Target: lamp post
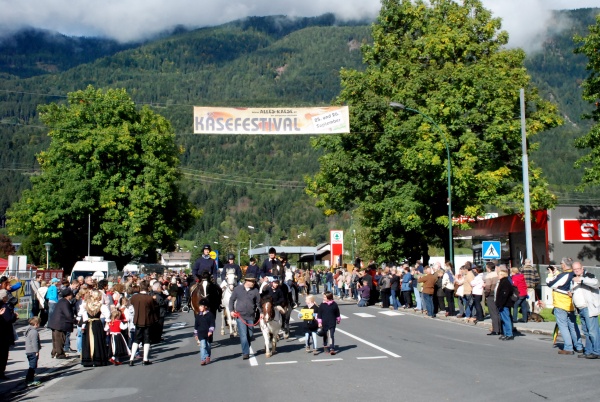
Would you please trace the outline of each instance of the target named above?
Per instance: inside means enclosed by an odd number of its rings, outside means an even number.
[[[452,218],[451,193],[451,166],[449,146],[445,132],[436,124],[430,116],[416,109],[409,108],[403,104],[395,102],[391,102],[389,107],[396,109],[407,110],[422,116],[434,126],[440,132],[446,148],[447,154],[447,181],[448,203],[447,201],[448,209],[448,217],[449,221],[448,225],[449,249],[449,259],[454,267],[453,250]]]
[[[49,267],[49,252],[52,246],[52,244],[48,242],[46,243],[44,243],[45,249],[46,249],[47,259],[46,258],[47,266],[46,268],[48,271]]]
[[[252,247],[251,233],[249,236],[249,247],[248,249],[250,258],[252,255],[251,253]],[[253,226],[249,225],[247,226],[249,230],[254,230],[257,229]],[[238,264],[239,266],[239,263]]]

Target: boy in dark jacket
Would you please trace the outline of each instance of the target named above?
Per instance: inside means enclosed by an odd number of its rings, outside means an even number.
[[[34,317],[29,320],[29,325],[25,332],[25,350],[29,365],[25,381],[28,386],[37,386],[41,384],[40,381],[34,381],[35,371],[37,367],[41,346],[38,332],[39,322],[40,321],[38,317]]]
[[[195,317],[194,335],[196,340],[200,342],[200,348],[201,366],[210,364],[212,335],[213,335],[215,324],[215,317],[208,309],[208,300],[202,298],[199,303],[199,312]]]

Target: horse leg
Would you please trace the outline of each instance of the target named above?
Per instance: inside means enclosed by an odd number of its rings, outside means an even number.
[[[265,341],[265,346],[266,358],[270,358],[272,354],[271,352],[270,345],[270,335],[268,326],[262,322],[260,324],[263,337]]]
[[[238,334],[237,325],[234,325],[233,319],[231,317],[230,320],[230,337],[234,337],[239,335]],[[227,313],[230,318],[231,316],[231,312],[228,308],[227,310]]]
[[[221,319],[222,317],[221,324],[221,335],[225,335],[225,321],[227,317],[226,310],[227,309],[223,309],[221,312]]]
[[[284,339],[288,339],[290,334],[290,330],[289,328],[290,324],[291,310],[292,309],[288,308],[283,318],[283,319]]]

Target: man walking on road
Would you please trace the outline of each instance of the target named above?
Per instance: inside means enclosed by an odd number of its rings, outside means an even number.
[[[233,314],[237,321],[238,333],[240,337],[243,359],[245,360],[249,359],[251,342],[253,337],[253,326],[255,317],[255,313],[259,307],[259,293],[255,286],[256,278],[248,276],[246,276],[244,285],[235,287],[229,301],[229,309],[234,312]]]
[[[140,343],[143,343],[143,360],[142,365],[148,365],[152,364],[149,358],[151,335],[151,327],[158,322],[159,314],[159,307],[157,302],[154,297],[148,294],[149,288],[149,283],[143,280],[140,284],[140,293],[132,295],[130,302],[134,309],[135,339],[132,347],[129,365],[134,367],[134,359]]]

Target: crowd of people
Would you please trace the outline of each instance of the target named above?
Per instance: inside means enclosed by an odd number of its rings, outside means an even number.
[[[134,366],[136,358],[141,358],[143,366],[152,364],[149,356],[151,345],[162,341],[164,321],[168,314],[185,308],[197,281],[206,280],[224,285],[227,274],[235,276],[235,284],[228,305],[238,329],[243,359],[249,359],[255,321],[264,317],[260,310],[261,300],[267,297],[274,305],[284,330],[289,323],[289,311],[299,305],[298,294],[306,295],[302,315],[306,352],[320,353],[317,341],[322,338],[323,353],[335,354],[335,329],[342,319],[335,298],[355,302],[361,307],[375,304],[387,309],[412,309],[434,319],[440,314],[457,317],[475,323],[484,319],[484,305],[491,320],[491,329],[488,335],[496,335],[503,341],[514,340],[513,323],[527,322],[539,296],[536,291],[540,283],[540,275],[528,259],[522,268],[486,263],[485,268],[467,263],[456,272],[449,261],[443,268],[439,263],[423,266],[420,262],[378,267],[372,261],[363,269],[359,260],[352,269],[338,268],[331,270],[297,270],[291,268],[284,252],[277,259],[275,248],[269,249],[269,258],[259,267],[253,257],[245,273],[235,264],[233,255],[228,256],[228,263],[218,272],[214,260],[207,257],[210,246],[205,246],[204,253],[195,264],[192,275],[174,273],[109,277],[98,281],[92,277],[78,277],[71,280],[54,278],[47,283],[39,273],[31,283],[33,297],[32,316],[25,331],[26,351],[29,367],[25,380],[31,386],[39,384],[34,378],[40,351],[39,328],[47,328],[52,331],[51,357],[58,360],[77,356],[84,367],[128,364]],[[554,312],[558,328],[564,340],[564,347],[557,353],[565,355],[579,354],[580,358],[596,359],[600,357],[600,335],[598,321],[600,302],[598,279],[583,269],[579,262],[563,257],[560,267],[549,266],[546,284],[553,292]],[[7,277],[0,278],[0,379],[7,379],[5,372],[9,349],[15,343],[16,335],[13,325],[18,316],[14,310],[17,302],[12,294],[19,285],[11,286]],[[211,310],[209,300],[200,300],[194,319],[194,335],[200,347],[201,366],[210,363],[216,310]],[[319,306],[314,296],[319,293],[323,285],[323,301]],[[72,331],[76,331],[76,345],[70,345]],[[582,328],[580,332],[575,313],[579,315]],[[586,337],[585,346],[581,338],[581,331]]]
[[[42,274],[38,273],[31,283],[32,298],[32,316],[25,331],[27,356],[29,367],[25,380],[30,387],[40,384],[34,378],[40,351],[39,330],[44,327],[52,332],[51,357],[55,359],[79,358],[82,365],[88,367],[128,364],[133,367],[136,358],[142,358],[142,365],[153,364],[149,358],[150,345],[161,342],[165,318],[171,312],[181,309],[187,290],[188,277],[182,273],[119,276],[98,280],[90,276],[67,279],[52,278],[49,282],[42,280]],[[3,277],[0,293],[0,379],[7,379],[5,372],[10,347],[15,343],[16,333],[13,325],[18,317],[14,309],[17,303],[12,293],[16,288],[10,286],[9,278]],[[71,334],[76,330],[76,345],[71,345]]]

